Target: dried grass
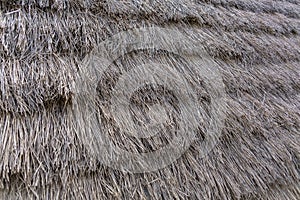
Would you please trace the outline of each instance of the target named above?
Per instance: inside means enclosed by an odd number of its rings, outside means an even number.
[[[0,7],[0,138],[0,199],[75,199],[110,199],[114,198],[127,199],[253,199],[299,199],[300,159],[300,15],[300,3],[296,0],[261,0],[253,2],[249,0],[235,1],[231,0],[213,1],[135,1],[51,0],[0,0]],[[76,94],[76,79],[81,68],[81,60],[102,41],[121,31],[135,28],[150,26],[175,28],[199,41],[219,65],[228,98],[226,102],[228,108],[220,142],[206,158],[200,158],[200,140],[194,143],[184,155],[173,164],[159,171],[140,174],[125,173],[102,166],[89,147],[89,137],[77,131],[82,127],[75,123],[80,116],[74,115],[74,98]],[[155,140],[144,146],[130,139],[124,141],[121,135],[115,135],[115,141],[126,149],[141,150],[158,147],[165,141]],[[138,63],[138,59],[151,57],[151,52],[141,52],[141,56],[129,55],[121,61],[133,66]],[[180,63],[178,59],[171,54],[156,52],[159,61]]]

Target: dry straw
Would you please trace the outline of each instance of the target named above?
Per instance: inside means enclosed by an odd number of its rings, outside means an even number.
[[[142,1],[46,0],[0,0],[0,7],[0,187],[0,199],[157,199],[298,199],[300,195],[300,84],[300,3],[296,0],[241,0],[157,1]],[[227,109],[225,122],[219,144],[204,158],[200,157],[201,141],[206,126],[200,123],[196,142],[177,160],[169,166],[154,172],[135,174],[124,172],[104,166],[90,147],[90,138],[81,132],[90,122],[83,120],[79,125],[80,112],[76,112],[77,79],[82,68],[82,60],[103,41],[122,31],[150,26],[162,27],[178,30],[201,44],[218,65],[225,87],[227,97],[226,101]],[[153,58],[157,63],[182,64],[180,58],[167,52],[138,51],[129,53],[115,61],[115,66],[135,66]],[[146,142],[124,137],[113,130],[111,136],[117,144],[124,149],[136,152],[155,149],[167,143],[170,138],[155,138]],[[209,102],[208,87],[199,80],[199,100],[204,108]],[[114,82],[116,76],[112,73],[107,76],[108,81]],[[105,91],[99,87],[100,95],[106,95]],[[143,98],[136,101],[143,104]],[[107,117],[106,124],[111,123]]]

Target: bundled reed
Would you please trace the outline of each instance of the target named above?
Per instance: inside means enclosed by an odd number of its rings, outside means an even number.
[[[238,1],[234,0],[162,1],[157,0],[151,1],[129,0],[124,1],[66,0],[0,0],[0,165],[0,199],[9,199],[175,199],[299,199],[300,193],[300,4],[298,0],[264,0],[254,1],[246,0]],[[205,158],[201,157],[201,138],[206,126],[200,122],[196,140],[186,152],[172,164],[156,171],[136,174],[125,172],[105,166],[95,155],[88,136],[82,131],[90,122],[84,119],[78,124],[78,119],[85,116],[76,105],[77,80],[81,78],[82,62],[102,42],[119,32],[152,26],[177,30],[198,42],[217,64],[225,87],[226,97],[226,117],[219,142]],[[134,67],[150,60],[161,63],[184,66],[183,61],[175,55],[164,51],[137,51],[122,56],[113,64],[116,68],[127,66]],[[156,149],[172,140],[168,137],[141,142],[113,132],[111,136],[116,144],[129,151],[136,152]],[[198,83],[199,98],[203,107],[210,103],[208,86]],[[110,85],[100,85],[98,89],[102,95],[111,92]],[[108,71],[107,80],[114,84],[117,75]],[[102,127],[111,123],[109,116]],[[137,98],[137,102],[143,104],[145,100]],[[211,113],[207,112],[204,118],[208,119]],[[148,92],[140,91],[141,95]],[[189,48],[196,49],[196,45]]]

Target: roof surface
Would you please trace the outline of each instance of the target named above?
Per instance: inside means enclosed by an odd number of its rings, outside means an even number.
[[[300,2],[296,0],[251,0],[145,1],[133,0],[129,1],[57,0],[22,0],[18,1],[0,0],[0,7],[0,146],[0,198],[75,199],[174,199],[298,199],[300,195],[300,79]],[[170,142],[171,137],[152,138],[147,142],[123,135],[112,118],[112,111],[107,111],[116,83],[121,74],[150,62],[172,66],[177,69],[183,69],[182,73],[196,93],[204,122],[199,121],[196,138],[182,155],[168,166],[150,172],[138,173],[125,172],[103,164],[97,153],[95,129],[91,124],[95,123],[108,130],[114,144],[128,151],[138,153],[156,150]],[[101,45],[106,41],[117,47],[139,34],[139,30],[147,30],[148,42],[163,44],[175,49],[183,48],[184,56],[163,50],[140,49],[128,52],[124,51],[113,61],[96,88],[99,95],[95,109],[100,117],[89,119],[84,106],[78,106],[78,90],[91,80],[93,74],[83,74],[87,67],[83,61],[102,52]],[[213,100],[211,85],[205,82],[202,72],[189,74],[186,55],[193,54],[204,65],[212,60],[216,64],[204,68],[220,75],[226,96],[223,100],[224,119],[217,144],[204,157],[201,145],[211,118],[216,117],[211,107]],[[165,90],[158,87],[154,92],[147,88],[138,91],[131,102],[138,105],[157,101],[161,103],[164,99],[147,99],[140,97],[144,94],[163,96]],[[164,30],[176,30],[179,35],[188,39],[179,41],[174,34],[168,36]],[[170,90],[168,102],[176,109],[177,101]],[[125,33],[125,39],[113,40],[120,33]]]

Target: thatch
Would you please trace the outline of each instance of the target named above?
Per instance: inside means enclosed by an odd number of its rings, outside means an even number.
[[[40,0],[0,0],[0,114],[0,199],[75,199],[153,199],[299,199],[300,193],[300,8],[300,2],[296,0],[262,0],[256,1],[244,0],[148,1]],[[213,58],[222,77],[226,93],[226,115],[222,132],[217,145],[203,158],[201,144],[207,125],[199,123],[199,130],[196,135],[197,139],[182,156],[170,165],[156,171],[135,174],[105,166],[97,156],[88,131],[84,132],[91,122],[84,120],[86,116],[77,105],[78,81],[84,79],[85,66],[81,62],[98,48],[100,43],[122,31],[152,26],[177,30],[196,42],[188,47],[192,50],[201,46]],[[116,78],[115,69],[137,66],[150,60],[160,63],[185,67],[185,61],[173,54],[163,51],[141,51],[133,51],[117,59],[105,78],[113,84]],[[146,142],[127,138],[113,130],[111,136],[118,145],[129,151],[137,152],[155,150],[168,143],[170,137],[150,140]],[[191,80],[192,85],[199,90],[200,105],[204,108],[210,103],[210,86]],[[112,92],[109,84],[99,83],[98,93],[106,99]],[[103,128],[115,128],[109,117],[99,111],[100,118],[104,121]],[[212,114],[208,111],[203,117],[207,120]],[[107,108],[100,103],[98,110]],[[143,103],[144,100],[137,97],[137,101]],[[176,48],[178,44],[168,44]]]

